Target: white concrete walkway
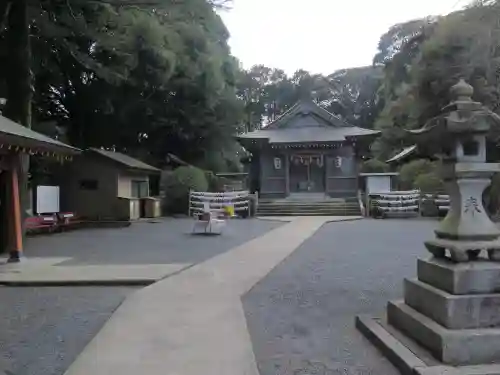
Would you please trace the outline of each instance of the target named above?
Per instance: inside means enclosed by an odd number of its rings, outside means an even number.
[[[55,257],[41,258],[25,258],[21,263],[7,263],[4,259],[0,259],[0,285],[26,286],[67,285],[149,285],[168,276],[176,273],[190,266],[192,264],[151,264],[117,265],[62,265],[64,261],[72,259]]]
[[[201,375],[258,375],[257,369],[240,297],[275,267],[326,222],[332,220],[322,217],[301,217],[243,245],[139,291],[127,299],[67,371],[65,375]]]

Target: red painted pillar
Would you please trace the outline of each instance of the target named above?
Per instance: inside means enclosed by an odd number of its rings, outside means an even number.
[[[17,156],[13,158],[10,170],[8,172],[8,189],[10,193],[8,201],[9,209],[8,219],[9,223],[8,237],[9,249],[9,262],[19,262],[21,258],[23,250],[22,224],[21,221],[22,220],[20,199],[18,170],[19,166],[15,160],[17,160]]]

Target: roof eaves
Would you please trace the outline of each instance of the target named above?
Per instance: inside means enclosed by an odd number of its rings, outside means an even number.
[[[417,145],[413,145],[404,149],[400,152],[391,158],[387,160],[386,159],[386,163],[389,163],[397,161],[403,158],[412,154],[417,149]]]

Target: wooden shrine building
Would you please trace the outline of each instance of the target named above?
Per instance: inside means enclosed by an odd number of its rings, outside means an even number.
[[[358,158],[363,150],[368,150],[369,146],[379,134],[379,132],[350,125],[321,107],[308,98],[300,101],[277,119],[262,129],[239,135],[238,140],[252,155],[249,171],[251,181],[258,181],[255,188],[261,197],[270,199],[292,197],[316,197],[349,198],[356,197],[358,188]]]
[[[21,165],[21,155],[25,154],[29,155],[62,158],[69,158],[73,155],[79,153],[77,149],[18,124],[0,115],[0,253],[9,252],[9,261],[14,262],[19,261],[23,251],[22,221],[23,215],[21,206],[19,183],[19,173]]]

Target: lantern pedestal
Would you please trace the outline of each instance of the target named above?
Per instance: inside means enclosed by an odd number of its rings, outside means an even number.
[[[389,358],[394,365],[403,373],[456,375],[461,374],[487,375],[500,374],[500,345],[500,315],[498,311],[500,307],[500,263],[486,261],[479,261],[468,263],[458,263],[445,259],[418,259],[417,279],[404,281],[404,300],[388,302],[386,319],[374,319],[367,317],[357,317],[356,327]]]
[[[450,209],[447,215],[436,230],[436,238],[425,242],[426,248],[437,258],[447,258],[446,250],[448,250],[450,259],[456,262],[465,262],[478,259],[481,251],[486,251],[488,256],[491,260],[500,260],[500,230],[490,219],[482,202],[482,195],[486,187],[490,185],[491,177],[494,172],[500,172],[500,163],[457,163],[443,167],[443,173],[450,198]]]

